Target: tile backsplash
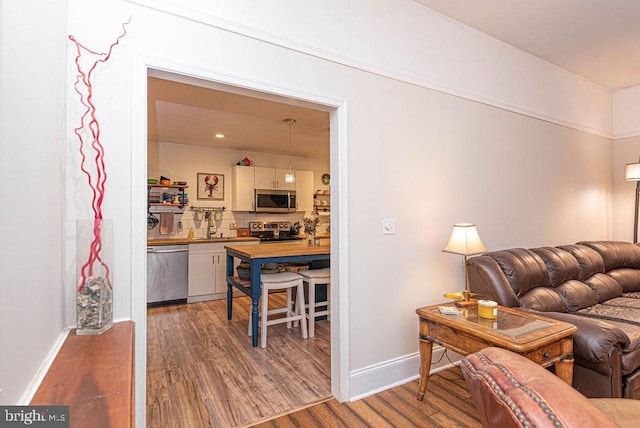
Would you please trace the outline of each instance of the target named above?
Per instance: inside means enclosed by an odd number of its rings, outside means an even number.
[[[187,239],[190,230],[194,230],[194,237],[199,238],[206,237],[208,221],[204,218],[201,220],[196,220],[196,212],[189,209],[188,207],[183,210],[179,210],[171,207],[152,207],[151,212],[160,221],[162,212],[173,212],[174,214],[172,233],[166,234],[161,234],[161,228],[160,223],[152,229],[147,231],[147,239]],[[299,212],[287,214],[274,214],[239,212],[235,212],[228,210],[223,210],[222,220],[214,222],[218,229],[212,228],[212,232],[216,229],[216,236],[220,236],[221,232],[223,237],[236,236],[236,230],[231,228],[234,223],[240,228],[248,228],[249,221],[278,221],[282,220],[289,221],[293,224],[297,221],[302,222],[304,217],[312,217],[313,213],[305,213]]]

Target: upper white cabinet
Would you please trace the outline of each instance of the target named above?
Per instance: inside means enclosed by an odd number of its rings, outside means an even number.
[[[297,203],[297,207],[296,211],[301,211],[308,212],[313,211],[314,206],[313,189],[313,171],[303,171],[295,170],[295,178],[296,176],[295,186]]]
[[[246,166],[233,166],[232,189],[232,210],[237,211],[254,211],[255,209],[254,187],[255,177],[255,168]]]
[[[287,169],[269,168],[261,167],[254,167],[255,173],[255,189],[267,189],[290,190],[295,190],[295,183],[289,183],[285,182],[285,174],[290,171]]]

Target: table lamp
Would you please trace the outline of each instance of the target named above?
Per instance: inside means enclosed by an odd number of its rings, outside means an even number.
[[[445,247],[442,251],[462,255],[463,257],[464,283],[464,289],[461,300],[457,300],[455,304],[458,306],[472,306],[478,303],[470,300],[470,294],[468,288],[467,261],[467,256],[479,254],[483,253],[487,251],[478,234],[475,224],[463,223],[454,225],[453,231],[449,240]],[[446,293],[445,297],[451,296],[453,293]]]

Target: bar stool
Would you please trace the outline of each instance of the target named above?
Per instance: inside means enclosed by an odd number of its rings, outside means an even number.
[[[308,309],[308,313],[305,311],[306,318],[308,319],[309,337],[314,337],[314,324],[316,316],[329,316],[330,314],[329,300],[330,274],[330,268],[324,268],[318,269],[305,270],[298,272],[305,284],[308,284],[308,304],[304,305]],[[315,302],[315,296],[316,286],[321,284],[327,284],[327,290],[326,301],[319,302]],[[321,311],[316,311],[316,307],[326,306],[326,309]]]
[[[279,272],[281,273],[261,274],[260,278],[261,284],[261,300],[262,298],[259,326],[261,330],[261,347],[266,349],[267,341],[267,326],[287,322],[287,328],[291,328],[291,322],[300,320],[301,324],[302,338],[307,339],[307,325],[304,310],[305,306],[303,280],[301,276],[293,272]],[[270,290],[280,290],[286,288],[286,307],[268,310],[268,298]],[[252,314],[250,310],[248,329],[248,335],[252,336]],[[268,315],[280,313],[285,313],[284,317],[268,320]],[[296,303],[294,309],[291,294],[292,288],[296,288]]]

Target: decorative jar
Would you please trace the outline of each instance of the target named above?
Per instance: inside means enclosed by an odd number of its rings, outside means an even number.
[[[112,326],[113,320],[113,287],[112,280],[113,272],[112,268],[113,252],[113,228],[111,220],[97,219],[90,220],[78,220],[76,227],[76,279],[76,306],[77,324],[76,335],[94,335],[101,334]]]

